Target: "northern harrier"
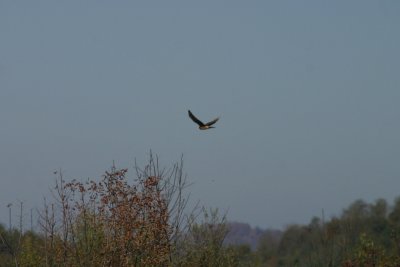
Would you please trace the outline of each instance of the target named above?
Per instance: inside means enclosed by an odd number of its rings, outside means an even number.
[[[190,110],[188,110],[189,117],[197,124],[199,125],[199,129],[202,130],[206,130],[212,128],[216,128],[211,125],[215,124],[219,119],[219,117],[209,122],[205,123],[204,123],[194,116]]]

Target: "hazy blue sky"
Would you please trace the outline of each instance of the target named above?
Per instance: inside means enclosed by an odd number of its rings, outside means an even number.
[[[400,192],[400,1],[356,1],[62,1],[0,1],[0,222],[8,222],[7,202],[25,201],[26,209],[39,207],[42,200],[54,183],[53,170],[62,168],[66,178],[98,178],[115,161],[118,167],[132,168],[135,157],[140,164],[145,163],[151,149],[158,154],[163,166],[169,166],[184,155],[185,169],[191,183],[192,199],[224,211],[229,209],[228,218],[264,227],[282,227],[290,223],[307,223],[312,216],[320,216],[323,208],[327,216],[340,214],[341,210],[359,197],[371,202],[381,196],[391,202]],[[206,120],[221,116],[216,129],[200,132],[186,115],[189,108],[200,118]]]

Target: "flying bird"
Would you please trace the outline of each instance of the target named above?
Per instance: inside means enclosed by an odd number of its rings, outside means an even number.
[[[206,130],[212,128],[216,128],[211,125],[215,124],[219,119],[219,117],[209,122],[205,123],[204,123],[194,116],[190,110],[188,110],[188,114],[189,116],[195,123],[199,125],[199,129],[202,130]]]

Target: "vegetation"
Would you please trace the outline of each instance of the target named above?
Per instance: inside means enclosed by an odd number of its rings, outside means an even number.
[[[75,180],[66,181],[60,171],[53,194],[54,201],[45,200],[39,219],[40,230],[36,231],[23,232],[22,228],[5,230],[4,226],[0,226],[0,266],[147,266],[231,266],[230,250],[222,246],[225,235],[227,231],[225,217],[220,218],[216,210],[197,209],[187,212],[188,196],[184,193],[187,186],[186,178],[183,174],[183,160],[168,169],[159,168],[158,160],[151,155],[148,164],[142,169],[135,165],[135,179],[128,179],[128,169],[118,169],[113,166],[110,171],[107,171],[100,181],[88,180],[84,182]]]
[[[135,167],[136,177],[131,179],[127,178],[128,170],[113,167],[104,175],[100,181],[88,180],[84,182],[74,180],[66,182],[60,171],[56,184],[53,201],[44,200],[39,219],[40,230],[34,231],[23,231],[22,226],[17,229],[6,229],[5,225],[0,225],[0,266],[180,266],[261,266],[265,267],[286,266],[318,266],[367,267],[371,266],[391,267],[400,266],[400,197],[390,207],[384,199],[380,199],[370,204],[358,199],[339,215],[326,221],[315,216],[308,225],[291,225],[283,231],[269,230],[263,232],[256,249],[251,249],[249,245],[224,245],[224,240],[229,230],[229,225],[226,221],[226,216],[213,209],[197,209],[187,212],[187,183],[183,171],[182,160],[167,170],[159,168],[157,159],[150,156],[149,163],[142,169]]]
[[[267,233],[261,238],[256,254],[262,260],[260,266],[322,266],[365,267],[374,266],[389,267],[400,266],[400,219],[400,198],[395,201],[394,206],[390,209],[386,201],[379,198],[375,203],[369,204],[361,200],[357,200],[344,210],[341,216],[332,218],[327,222],[318,218],[313,218],[309,224],[304,226],[294,225],[288,227],[279,238],[272,237]]]

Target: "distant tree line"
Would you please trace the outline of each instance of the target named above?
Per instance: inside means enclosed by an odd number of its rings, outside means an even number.
[[[308,225],[292,225],[286,228],[280,237],[270,235],[267,230],[261,238],[255,255],[260,266],[299,266],[310,267],[314,266],[373,267],[394,267],[400,266],[400,198],[397,198],[391,208],[384,199],[379,199],[372,203],[367,203],[362,200],[357,200],[344,210],[340,216],[331,218],[326,222],[320,218],[313,217]]]

